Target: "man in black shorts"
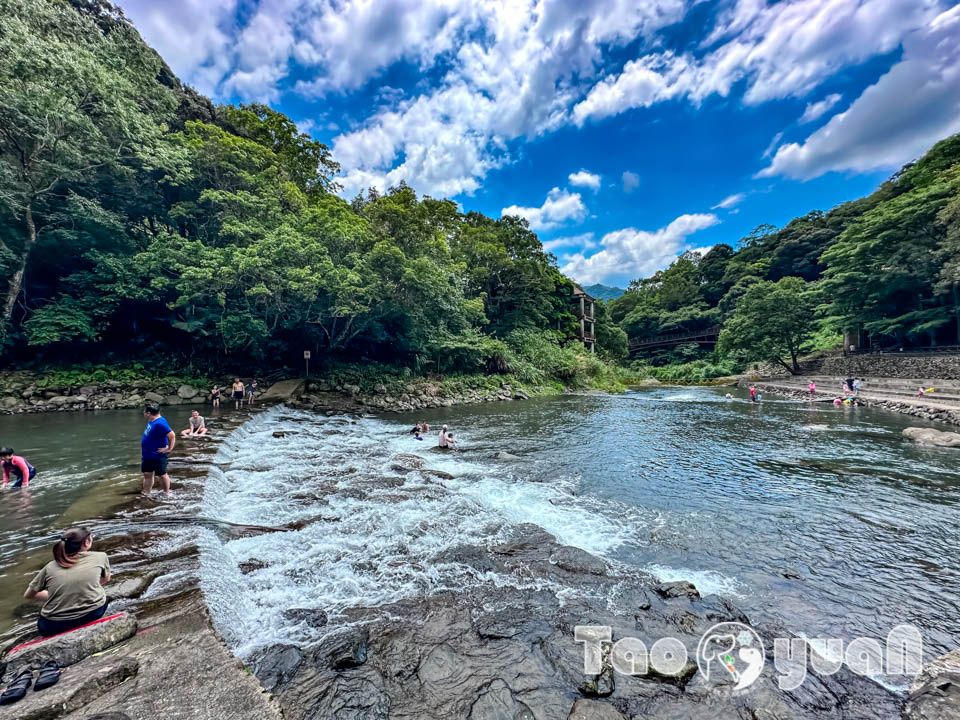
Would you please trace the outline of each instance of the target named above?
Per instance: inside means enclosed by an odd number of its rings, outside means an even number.
[[[153,487],[155,476],[159,477],[166,495],[170,496],[170,479],[167,473],[167,464],[169,452],[175,447],[176,434],[165,419],[161,416],[159,405],[152,403],[145,406],[144,413],[147,424],[141,440],[141,470],[143,474],[142,494],[149,497]]]

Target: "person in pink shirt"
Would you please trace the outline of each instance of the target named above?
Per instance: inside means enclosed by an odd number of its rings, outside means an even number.
[[[18,476],[12,487],[27,487],[30,480],[34,478],[36,474],[36,469],[21,456],[16,456],[11,448],[5,447],[0,449],[0,463],[2,463],[3,473],[3,484],[6,485],[10,480],[11,475]]]
[[[816,389],[816,387],[815,382],[811,381],[808,386],[809,390],[811,394],[815,393]]]

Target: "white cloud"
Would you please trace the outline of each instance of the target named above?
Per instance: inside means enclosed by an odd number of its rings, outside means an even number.
[[[732,209],[746,198],[746,193],[736,193],[728,196],[715,205],[710,208],[713,209]]]
[[[938,140],[960,131],[960,5],[933,19],[929,26],[904,38],[902,59],[874,84],[866,89],[845,112],[839,113],[801,143],[789,143],[779,148],[769,166],[759,173],[758,177],[783,176],[807,180],[831,171],[865,172],[885,168],[895,168],[920,155]]]
[[[624,171],[622,174],[622,181],[623,191],[628,194],[632,192],[640,183],[640,178],[638,174],[628,171]]]
[[[841,94],[835,93],[828,96],[822,100],[814,103],[808,103],[803,114],[798,121],[800,124],[804,124],[815,121],[835,106],[842,98]]]
[[[771,156],[776,149],[780,142],[783,137],[784,133],[779,131],[772,139],[763,153],[762,158],[765,159]]]
[[[581,252],[571,256],[566,264],[561,269],[564,274],[582,283],[602,282],[614,276],[619,278],[648,276],[657,270],[666,266],[687,246],[687,238],[698,231],[715,225],[720,222],[715,214],[686,214],[678,217],[665,227],[652,232],[628,228],[607,233],[600,241],[601,250],[588,257]]]
[[[929,22],[943,4],[942,0],[786,0],[771,5],[754,0],[740,0],[730,11],[722,15],[715,30],[702,45],[708,48],[720,44],[699,58],[690,52],[680,56],[668,51],[653,53],[627,63],[620,73],[609,75],[591,89],[587,96],[572,109],[573,121],[580,126],[589,119],[598,120],[634,108],[648,107],[662,101],[684,97],[697,104],[712,94],[727,97],[735,84],[745,79],[747,87],[743,102],[751,105],[789,96],[802,97],[814,89],[826,78],[844,68],[896,49],[906,35]]]
[[[594,240],[594,232],[588,232],[574,236],[557,238],[547,241],[541,242],[545,251],[550,252],[560,248],[574,248],[581,251],[591,249],[597,247],[597,243]]]
[[[548,194],[542,206],[538,207],[524,207],[513,205],[502,209],[501,216],[514,215],[526,218],[532,230],[547,230],[558,226],[568,221],[580,222],[587,216],[587,209],[583,202],[579,193],[574,193],[554,187]]]
[[[594,174],[582,169],[581,170],[568,176],[568,180],[571,185],[578,186],[587,187],[591,189],[595,192],[599,190],[601,185],[601,176],[598,174]]]

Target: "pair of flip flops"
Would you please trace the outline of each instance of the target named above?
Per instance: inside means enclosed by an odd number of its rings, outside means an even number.
[[[24,698],[32,684],[35,691],[39,691],[58,683],[62,670],[56,662],[51,660],[44,664],[39,672],[36,683],[33,683],[33,671],[28,669],[21,671],[0,695],[0,705],[9,704],[16,702]]]

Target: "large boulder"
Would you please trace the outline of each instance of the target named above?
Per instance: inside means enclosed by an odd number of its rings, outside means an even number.
[[[189,400],[195,398],[200,392],[197,388],[183,383],[177,390],[177,395],[184,400]]]
[[[667,599],[686,597],[690,599],[700,599],[700,594],[696,587],[691,583],[687,581],[673,581],[659,584],[655,589],[658,594]]]
[[[401,453],[393,456],[390,460],[390,468],[395,471],[404,473],[422,469],[425,463],[425,459],[413,454]]]
[[[960,649],[939,657],[924,666],[922,671],[915,679],[911,686],[910,695],[903,714],[903,720],[954,720],[960,717]]]
[[[137,619],[129,613],[120,613],[115,617],[92,625],[13,649],[6,657],[7,666],[5,676],[8,681],[22,669],[27,668],[39,669],[47,661],[54,660],[62,667],[67,667],[133,636],[138,628]]]
[[[143,397],[146,402],[152,402],[159,403],[163,402],[164,398],[161,394],[153,391],[150,391],[145,393]]]
[[[626,720],[624,716],[614,707],[608,703],[594,700],[584,699],[578,699],[574,704],[566,720]]]
[[[960,447],[960,433],[948,432],[941,431],[930,428],[911,427],[903,430],[903,436],[908,438],[919,444],[936,446],[941,447]]]

